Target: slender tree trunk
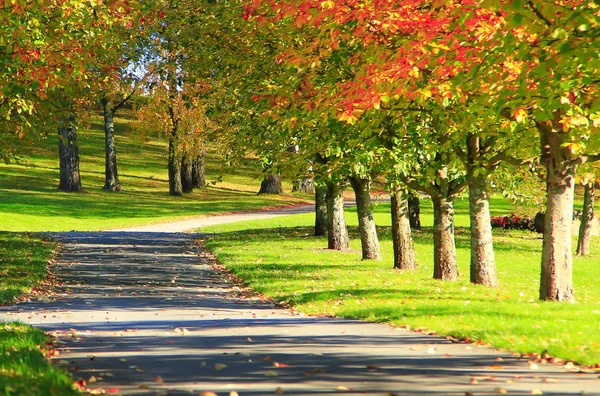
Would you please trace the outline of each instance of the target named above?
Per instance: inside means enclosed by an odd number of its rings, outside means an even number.
[[[76,128],[74,124],[73,117],[62,122],[58,129],[59,139],[60,174],[59,190],[67,192],[80,192],[82,188],[80,178],[79,161],[79,157]]]
[[[272,174],[270,175],[266,175],[263,180],[258,194],[283,194],[283,190],[281,182],[281,176],[278,174]]]
[[[194,188],[199,188],[203,189],[206,188],[205,163],[205,151],[206,150],[202,149],[192,164],[193,168],[192,173],[192,183]]]
[[[591,236],[592,230],[592,225],[594,218],[595,183],[591,182],[585,185],[584,200],[578,239],[577,250],[577,255],[584,256],[590,253]]]
[[[572,223],[574,196],[574,182],[576,171],[576,166],[568,147],[564,146],[568,135],[562,132],[561,118],[558,112],[552,125],[537,123],[542,153],[542,163],[546,169],[547,204],[546,205],[542,257],[542,265],[540,289],[540,300],[574,301],[574,293],[572,279]]]
[[[105,141],[105,183],[103,187],[104,190],[109,191],[117,192],[121,190],[121,188],[118,176],[116,150],[115,146],[113,112],[110,107],[110,103],[107,98],[102,99],[104,119]]]
[[[188,155],[184,155],[182,158],[181,174],[181,178],[182,188],[183,193],[192,193],[194,188],[193,181],[193,162],[192,158],[188,157]]]
[[[327,186],[324,184],[317,184],[315,187],[315,236],[322,236],[327,234],[327,224],[328,219],[327,212]]]
[[[407,201],[403,196],[401,189],[396,188],[391,195],[392,238],[394,253],[394,268],[402,270],[415,270],[417,266],[413,242],[411,235],[411,229]]]
[[[362,260],[381,260],[381,255],[380,248],[371,205],[370,192],[370,180],[366,178],[352,177],[349,179],[355,193],[360,235],[362,248]]]
[[[314,194],[315,192],[315,187],[312,178],[304,178],[302,179],[298,179],[294,184],[292,190],[292,192],[300,192],[308,194]]]
[[[434,211],[434,224],[433,228],[434,238],[434,279],[438,279],[452,281],[457,280],[459,275],[457,265],[453,219],[454,213],[453,203],[453,198],[444,197],[440,195],[432,196]]]
[[[421,230],[420,213],[420,202],[419,195],[414,193],[409,193],[408,198],[408,214],[410,223],[410,227],[415,230]]]
[[[346,251],[350,249],[349,244],[349,238],[344,213],[344,206],[343,187],[341,183],[327,182],[327,209],[328,231],[328,249]]]
[[[471,283],[497,287],[496,269],[493,245],[493,241],[490,212],[489,207],[489,195],[487,185],[487,178],[485,173],[476,174],[475,170],[479,164],[480,152],[480,146],[479,137],[474,134],[470,134],[467,138],[467,156],[466,161],[467,179],[469,190],[470,238],[471,252],[470,279]]]
[[[169,174],[169,194],[173,196],[179,196],[183,195],[183,189],[181,175],[181,170],[182,166],[181,162],[181,157],[176,147],[176,143],[174,142],[174,138],[171,138],[169,142],[169,154],[168,158],[169,162],[168,164]]]

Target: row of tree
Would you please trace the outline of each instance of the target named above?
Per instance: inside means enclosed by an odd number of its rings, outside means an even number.
[[[496,282],[488,193],[492,185],[518,198],[529,199],[522,187],[541,177],[545,182],[546,203],[540,299],[573,300],[571,234],[575,183],[586,185],[584,224],[590,224],[600,148],[599,54],[600,6],[591,0],[465,1],[294,1],[167,0],[145,3],[115,1],[101,2],[53,0],[42,5],[21,0],[4,6],[3,19],[15,42],[0,48],[9,67],[3,71],[0,104],[7,128],[17,133],[59,126],[65,189],[78,189],[74,174],[75,115],[98,100],[103,104],[106,124],[107,190],[119,190],[111,117],[132,95],[143,97],[135,127],[143,135],[159,132],[168,138],[170,194],[177,195],[189,190],[187,180],[193,180],[194,163],[201,164],[209,129],[211,142],[218,142],[228,160],[259,154],[270,181],[283,169],[300,180],[314,179],[317,204],[317,233],[321,233],[326,212],[329,248],[347,250],[347,233],[343,216],[343,191],[348,183],[355,192],[364,260],[381,257],[370,202],[370,183],[376,176],[385,180],[392,197],[395,267],[410,270],[416,265],[410,232],[407,204],[408,191],[428,193],[434,205],[434,278],[453,281],[458,277],[452,207],[457,196],[468,189],[471,221],[471,282],[494,286]]]
[[[356,195],[364,259],[379,257],[368,193],[370,180],[377,175],[385,178],[393,195],[395,253],[398,267],[411,268],[414,258],[408,234],[405,190],[410,189],[430,194],[434,207],[434,278],[452,280],[458,278],[453,223],[453,200],[468,187],[471,218],[471,282],[495,286],[496,282],[489,204],[490,184],[507,187],[540,174],[545,183],[546,201],[540,294],[542,300],[573,300],[571,234],[576,179],[586,186],[586,195],[591,196],[598,169],[592,164],[600,159],[599,43],[600,9],[594,1],[460,1],[442,2],[414,0],[401,2],[307,1],[257,1],[245,8],[244,19],[253,23],[253,36],[263,43],[260,73],[268,75],[247,88],[244,106],[253,122],[242,122],[238,132],[254,142],[253,148],[277,160],[309,169],[327,187],[333,208],[347,179]],[[592,208],[588,199],[583,224],[588,227]],[[330,235],[330,245],[343,249],[346,245]],[[291,145],[298,147],[293,157],[283,149]],[[330,231],[341,221],[329,219]]]

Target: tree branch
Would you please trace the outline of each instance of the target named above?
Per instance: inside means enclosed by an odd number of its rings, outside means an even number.
[[[546,26],[551,27],[552,23],[542,14],[540,10],[537,9],[532,0],[528,0],[526,4],[533,11],[536,16],[546,24]]]

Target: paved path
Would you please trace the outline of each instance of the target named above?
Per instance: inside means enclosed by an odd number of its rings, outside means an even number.
[[[243,298],[241,291],[214,270],[212,256],[196,245],[193,234],[136,232],[102,232],[98,233],[65,233],[56,235],[64,245],[58,265],[60,276],[66,285],[48,300],[0,308],[0,319],[19,320],[44,328],[58,337],[60,355],[54,360],[88,382],[89,388],[124,394],[197,394],[210,390],[222,396],[236,390],[240,395],[271,395],[284,392],[289,395],[342,394],[499,394],[530,394],[539,390],[547,394],[600,394],[600,381],[597,374],[572,373],[559,366],[543,364],[532,370],[526,360],[487,348],[452,343],[444,338],[428,336],[384,325],[349,320],[305,317],[254,298]]]
[[[236,213],[224,215],[198,217],[190,219],[171,222],[172,223],[152,224],[144,226],[116,229],[111,231],[138,232],[183,232],[213,225],[235,223],[239,221],[258,220],[271,219],[277,217],[287,216],[304,213],[310,213],[314,211],[314,205],[304,205],[290,208],[267,210],[258,212],[240,213]],[[354,202],[348,201],[345,206],[355,205]]]

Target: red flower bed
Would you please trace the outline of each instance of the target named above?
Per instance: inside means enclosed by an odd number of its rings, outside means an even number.
[[[492,228],[514,229],[525,230],[535,230],[534,218],[524,215],[522,216],[518,216],[512,213],[510,215],[491,217]]]

